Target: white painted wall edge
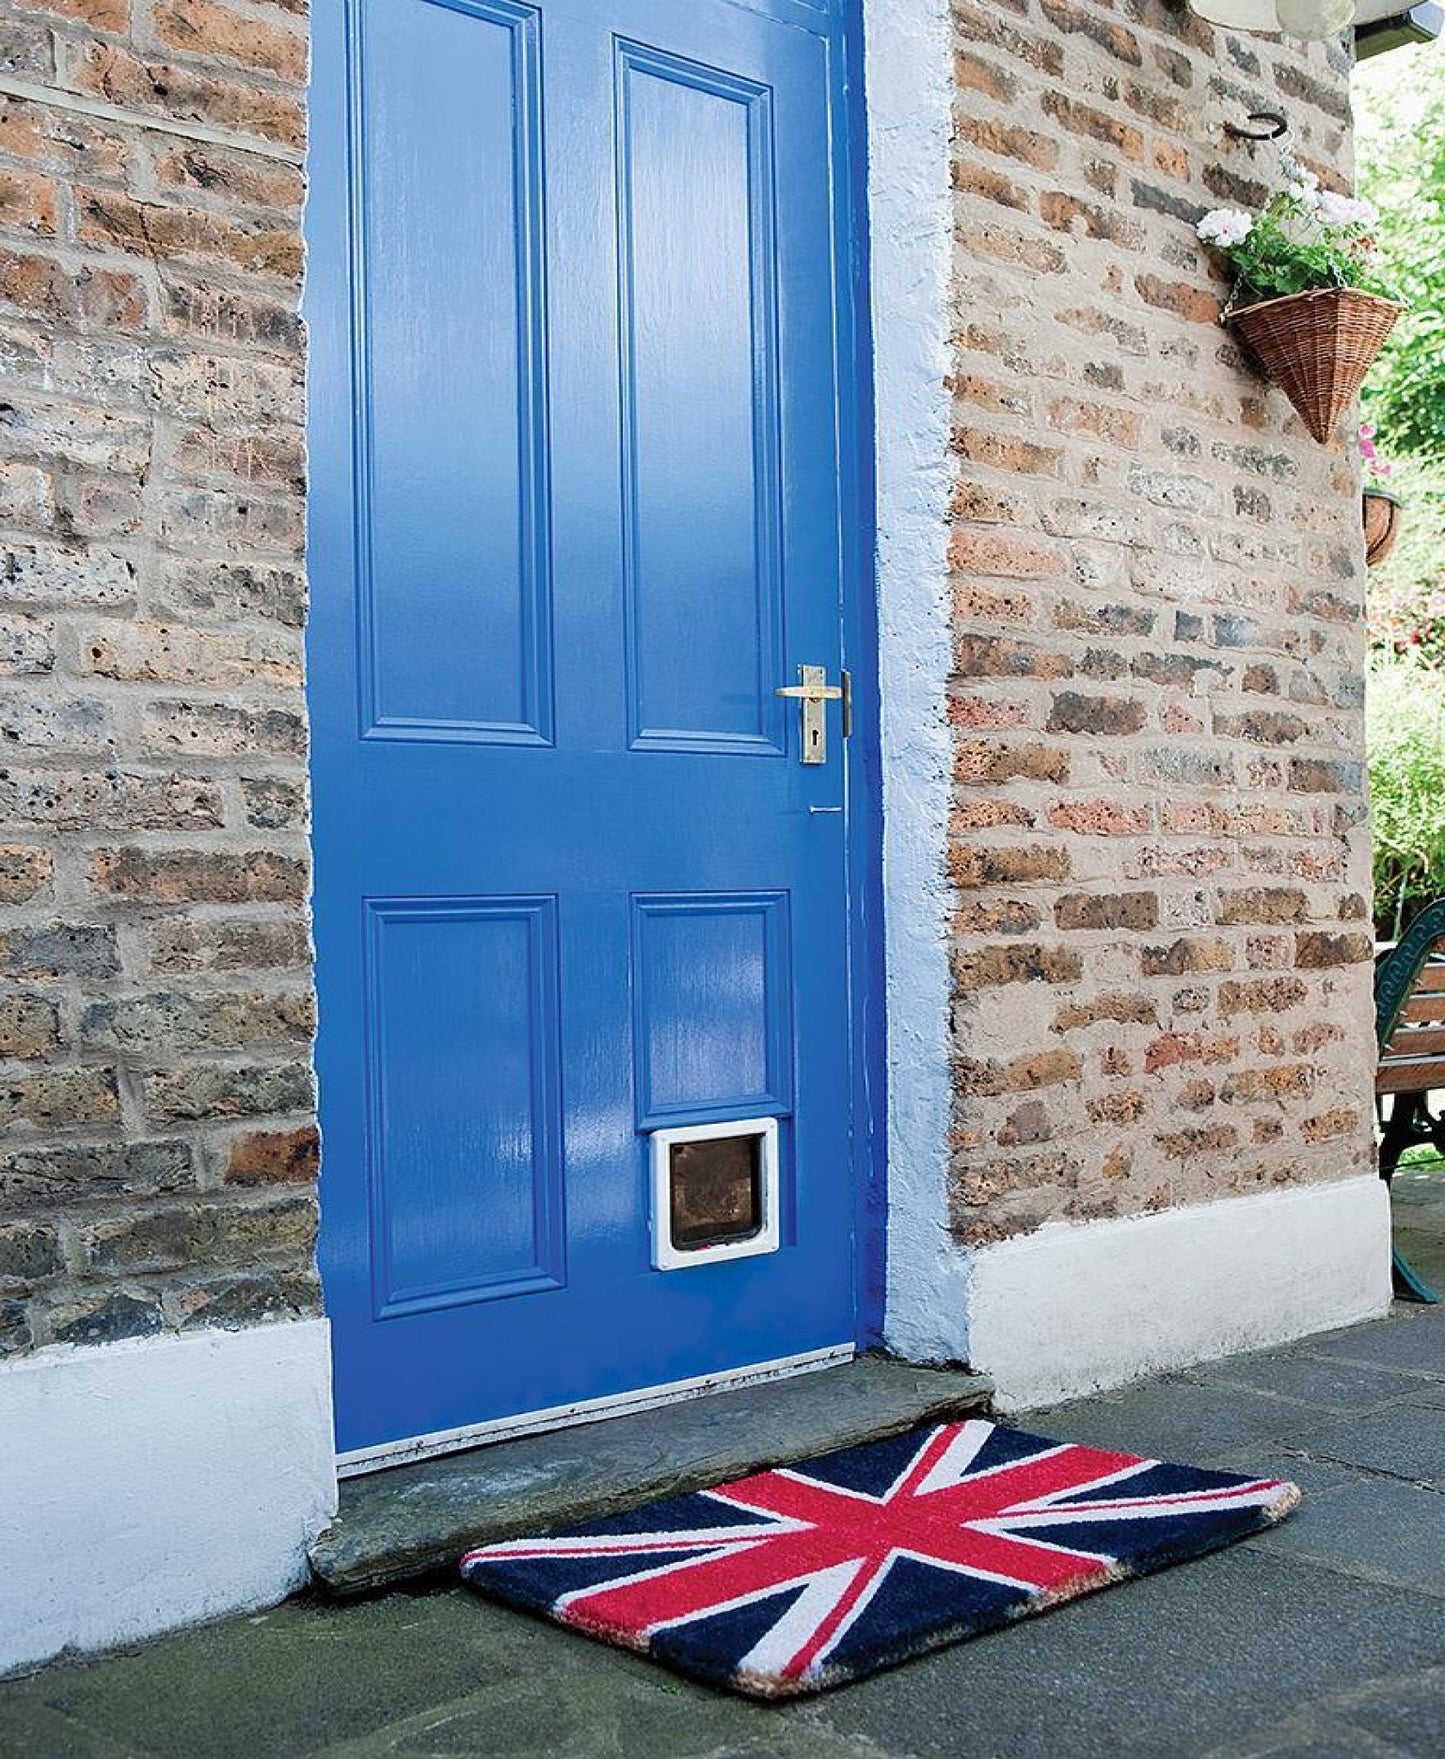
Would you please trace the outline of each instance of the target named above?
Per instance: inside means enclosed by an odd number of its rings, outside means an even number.
[[[868,170],[876,440],[880,670],[882,710],[886,1000],[888,1075],[888,1253],[885,1337],[904,1356],[934,1360],[967,1357],[967,1263],[948,1237],[946,1199],[951,1102],[946,857],[952,747],[946,709],[951,656],[946,514],[949,489],[948,294],[952,244],[948,178],[952,90],[947,0],[867,0],[865,7]]]
[[[1390,1216],[1387,1186],[1373,1175],[1277,1190],[1137,1217],[1075,1225],[1057,1224],[971,1253],[971,1364],[995,1379],[1000,1410],[1019,1411],[1231,1353],[1262,1348],[1381,1315],[1391,1303]]]
[[[322,1319],[138,1340],[84,1349],[54,1347],[0,1366],[0,1523],[0,1674],[48,1659],[65,1649],[93,1650],[135,1640],[193,1621],[277,1602],[307,1580],[306,1546],[336,1510],[328,1325]]]

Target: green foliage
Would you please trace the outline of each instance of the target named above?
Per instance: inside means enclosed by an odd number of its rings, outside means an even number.
[[[1382,939],[1397,939],[1401,927],[1424,905],[1445,894],[1445,674],[1407,659],[1377,664],[1368,677],[1366,726],[1372,813],[1376,930]]]
[[[1445,53],[1437,43],[1397,51],[1362,64],[1354,80],[1360,191],[1381,211],[1376,235],[1398,293],[1411,309],[1398,323],[1364,388],[1364,413],[1378,426],[1385,451],[1445,462]]]

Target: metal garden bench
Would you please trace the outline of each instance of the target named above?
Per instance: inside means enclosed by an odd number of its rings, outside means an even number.
[[[1445,1111],[1431,1112],[1429,1094],[1445,1089],[1445,900],[1439,900],[1422,911],[1398,943],[1377,956],[1375,979],[1376,1020],[1379,1057],[1376,1081],[1376,1105],[1382,1129],[1379,1157],[1380,1176],[1390,1183],[1407,1148],[1429,1143],[1445,1162]],[[1403,1298],[1434,1304],[1439,1298],[1396,1247],[1392,1258],[1396,1293]],[[1385,1099],[1391,1102],[1387,1117]]]

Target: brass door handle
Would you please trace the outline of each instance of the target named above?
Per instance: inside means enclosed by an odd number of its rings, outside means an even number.
[[[842,705],[842,730],[844,738],[850,736],[852,727],[850,674],[845,670],[840,673],[840,685],[827,684],[827,667],[814,665],[800,665],[798,669],[801,682],[797,685],[780,687],[774,693],[780,697],[795,699],[800,702],[802,743],[800,761],[807,766],[826,763],[826,717],[824,704],[837,699]]]

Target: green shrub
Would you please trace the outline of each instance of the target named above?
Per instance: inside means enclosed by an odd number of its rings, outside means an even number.
[[[1358,119],[1357,148],[1360,190],[1380,210],[1375,236],[1392,281],[1410,310],[1394,329],[1365,387],[1364,410],[1380,431],[1383,452],[1445,461],[1445,61],[1436,44],[1421,44],[1363,63],[1353,79],[1351,95]]]
[[[1366,722],[1372,817],[1376,926],[1380,939],[1394,939],[1421,907],[1445,894],[1445,673],[1409,660],[1376,663],[1368,678]]]

